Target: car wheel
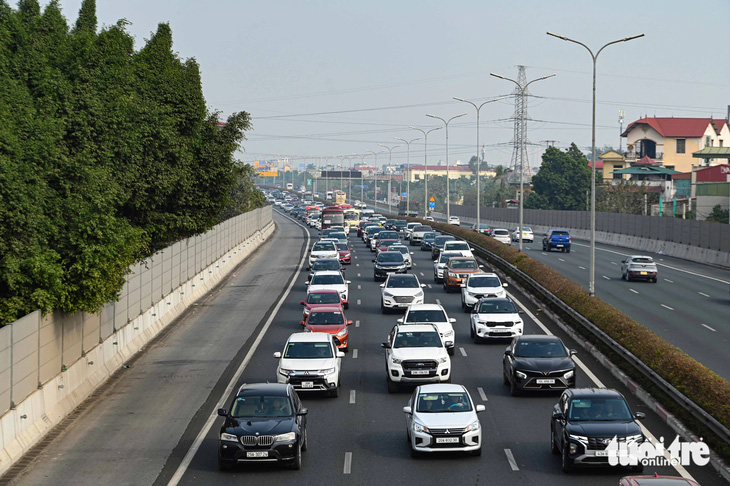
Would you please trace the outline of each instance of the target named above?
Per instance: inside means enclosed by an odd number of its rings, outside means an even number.
[[[473,339],[475,339],[476,334],[473,326],[474,325],[470,325],[470,337]]]
[[[330,390],[329,395],[331,397],[335,398],[339,396],[339,391],[340,387],[338,383],[338,386],[333,389],[334,390]]]
[[[399,390],[399,384],[393,381],[389,378],[387,378],[387,382],[388,390],[389,393],[397,393]]]
[[[517,387],[515,383],[514,378],[513,378],[509,380],[509,383],[510,395],[514,397],[514,396],[518,396],[520,392],[519,388]]]
[[[627,282],[631,282],[632,280],[630,275],[627,271],[626,276],[626,280]]]
[[[451,347],[446,349],[448,350],[447,351],[448,355],[453,356],[455,351],[455,347]]]
[[[561,463],[563,472],[568,473],[572,472],[574,468],[571,460],[568,454],[568,447],[564,442],[562,450]]]
[[[349,302],[347,302],[343,304],[344,309],[349,309]]]
[[[552,454],[556,455],[560,454],[560,452],[557,446],[554,435],[554,430],[551,422],[551,430],[550,434],[551,446],[551,450]]]
[[[378,281],[378,277],[375,273],[373,276],[373,280],[376,281]]]
[[[218,467],[220,471],[227,471],[231,469],[231,464],[223,460],[222,460],[219,455],[218,460]]]
[[[295,457],[288,465],[289,469],[296,470],[300,470],[302,465],[302,448],[301,441],[298,445]]]
[[[411,447],[410,451],[412,459],[413,458],[419,458],[420,456],[420,452],[416,450],[412,447]]]
[[[385,307],[384,303],[381,298],[381,310],[382,314],[387,314],[388,309]]]
[[[569,246],[567,249],[566,247],[566,253],[570,253],[571,249]]]
[[[302,446],[301,450],[304,451],[308,450],[307,449],[308,443],[308,435],[306,427],[305,426],[302,442]]]
[[[481,456],[482,449],[480,446],[478,449],[471,451],[471,454],[474,456]]]
[[[652,280],[652,283],[657,283],[657,279],[655,276]]]

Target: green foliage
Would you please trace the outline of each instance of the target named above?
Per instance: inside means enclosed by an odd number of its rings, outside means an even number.
[[[586,191],[590,190],[591,172],[587,160],[574,143],[564,152],[555,147],[549,147],[542,156],[542,164],[540,170],[532,179],[533,190],[525,201],[525,207],[532,209],[581,210],[586,209]]]
[[[612,184],[599,190],[596,199],[596,210],[600,212],[609,212],[640,215],[644,213],[646,196],[646,206],[658,202],[659,198],[658,193],[647,193],[645,184],[638,185],[632,182],[622,180],[617,184]]]
[[[714,206],[710,214],[707,218],[707,221],[711,221],[719,223],[728,224],[730,215],[730,212],[727,210],[723,210],[719,204]]]
[[[231,216],[263,204],[259,193],[252,190],[250,175],[236,164],[232,156],[251,124],[248,113],[232,114],[224,128],[218,129],[218,113],[208,113],[202,93],[199,69],[195,60],[181,60],[172,50],[172,30],[163,23],[139,53],[134,51],[134,40],[125,30],[124,20],[97,33],[96,0],[84,0],[72,31],[60,11],[58,0],[52,0],[42,12],[38,0],[21,0],[16,11],[0,0],[0,323],[10,322],[33,310],[94,311],[116,298],[131,263],[170,243],[212,228],[225,213]]]

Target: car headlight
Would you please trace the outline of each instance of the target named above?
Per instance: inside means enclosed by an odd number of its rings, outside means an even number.
[[[389,292],[387,292],[387,291],[383,293],[384,297],[393,297],[393,294]]]
[[[326,369],[323,369],[318,372],[319,373],[326,375],[332,374],[336,372],[335,368],[330,368]]]
[[[283,375],[284,376],[289,376],[292,370],[281,368],[283,369],[279,369],[279,373]]]
[[[527,377],[528,376],[524,373],[520,371],[516,371],[515,374],[518,378],[522,379],[526,379]]]
[[[335,336],[342,337],[348,334],[348,332],[347,328],[343,328],[343,329],[339,331]]]
[[[394,364],[401,364],[402,362],[402,360],[398,358],[391,358],[391,362]]]
[[[580,442],[584,444],[588,444],[588,437],[584,436],[574,435],[569,435],[569,439],[571,439]]]
[[[296,440],[296,433],[294,432],[290,432],[286,433],[277,435],[274,436],[274,441],[279,442],[289,441],[293,441]]]
[[[480,429],[480,423],[478,420],[468,425],[464,430],[466,432],[472,431],[476,431]]]
[[[416,432],[421,432],[430,433],[429,428],[419,423],[414,421],[413,424],[413,430]]]
[[[422,291],[417,291],[419,292],[415,293],[414,297],[419,298],[424,296],[424,292]]]
[[[446,363],[448,362],[448,358],[446,357],[441,357],[440,359],[439,357],[439,362],[442,363]]]
[[[637,435],[628,436],[626,437],[626,441],[627,443],[636,442],[644,442],[644,437],[641,433]]]
[[[448,272],[448,276],[454,278],[458,277],[458,274],[454,273],[450,271]]]
[[[564,380],[565,379],[569,379],[573,377],[574,376],[574,372],[575,371],[571,370],[567,372],[563,375]]]
[[[307,315],[309,315],[311,311],[309,310],[311,309],[305,308],[304,310],[304,314]]]
[[[443,334],[443,337],[448,338],[453,336],[455,331],[451,330]]]
[[[238,438],[236,435],[232,434],[225,433],[221,433],[220,438],[220,440],[225,441],[238,442]]]

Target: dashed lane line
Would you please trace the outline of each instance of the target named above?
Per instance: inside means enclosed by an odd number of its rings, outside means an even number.
[[[350,390],[350,394],[349,403],[352,404],[356,403],[356,390]]]
[[[344,466],[343,473],[346,474],[350,474],[351,472],[352,458],[352,452],[346,452],[345,455]]]
[[[361,284],[358,284],[357,287],[358,290],[361,290],[362,286],[361,288]]]
[[[355,326],[358,327],[360,326],[360,321],[358,320],[355,321]]]
[[[639,292],[634,289],[632,289],[630,288],[629,290],[634,293],[637,294],[639,294]]]
[[[484,401],[488,401],[488,399],[482,387],[478,387],[477,390],[483,402]]]
[[[664,304],[659,304],[663,307],[671,311],[674,311],[674,308],[671,307]]]
[[[604,275],[603,277],[602,275],[603,278],[607,280],[611,280],[610,277]]]
[[[701,325],[706,328],[714,332],[716,332],[716,329],[713,328],[703,323]]]
[[[463,357],[467,357],[467,354],[464,348],[462,347],[459,348],[461,354]]]
[[[709,298],[711,296],[707,294],[702,292],[699,292],[697,293],[705,297]]]
[[[358,349],[353,349],[352,354],[352,358],[355,359],[358,357]]]
[[[504,451],[506,455],[511,468],[514,471],[519,471],[519,468],[513,455],[513,454],[510,449],[504,449]]]
[[[579,266],[580,269],[585,270],[586,268],[587,267]]]
[[[357,305],[361,305],[361,299],[357,299]]]

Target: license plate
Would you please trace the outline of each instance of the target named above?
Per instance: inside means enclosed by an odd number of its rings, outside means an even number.
[[[557,244],[556,247],[562,247],[565,245],[561,244]]]
[[[313,388],[313,382],[311,381],[304,381],[306,382],[302,382],[302,388]]]
[[[554,384],[556,380],[552,379],[536,379],[536,383],[539,384]]]
[[[460,439],[459,437],[447,437],[443,438],[436,438],[436,442],[437,444],[450,443],[459,443]]]
[[[608,451],[606,450],[598,450],[600,451],[595,451],[595,456],[600,457],[607,457],[608,455]]]
[[[413,375],[428,375],[430,371],[426,370],[414,370],[410,372]]]
[[[259,451],[255,452],[247,452],[247,458],[264,458],[268,457],[268,451]]]
[[[640,274],[643,275],[647,275],[647,272],[645,271],[641,271]]]

